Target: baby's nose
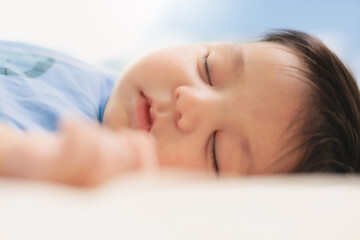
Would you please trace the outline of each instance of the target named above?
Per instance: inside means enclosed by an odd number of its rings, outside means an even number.
[[[193,87],[189,86],[181,86],[177,87],[174,93],[175,103],[175,120],[177,125],[180,129],[185,131],[189,131],[193,130],[206,119],[207,116],[210,119],[208,108],[208,96],[201,91]]]

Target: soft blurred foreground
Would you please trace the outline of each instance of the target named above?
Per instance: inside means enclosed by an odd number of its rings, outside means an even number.
[[[52,184],[4,179],[0,179],[0,239],[109,239],[165,239],[250,239],[254,240],[261,239],[299,239],[356,240],[360,238],[360,207],[360,177],[304,175],[257,177],[217,180],[169,172],[164,172],[155,177],[132,175],[124,176],[96,189],[79,189]]]

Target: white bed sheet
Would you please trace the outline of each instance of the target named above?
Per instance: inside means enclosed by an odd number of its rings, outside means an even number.
[[[0,179],[0,239],[155,239],[159,240],[166,239],[278,239],[342,239],[360,239],[360,177],[303,175],[268,177],[259,177],[219,180],[211,180],[202,178],[198,180],[186,177],[186,182],[180,175],[167,172],[155,177],[131,175],[117,179],[95,189],[84,190],[47,183],[31,182],[4,179]]]

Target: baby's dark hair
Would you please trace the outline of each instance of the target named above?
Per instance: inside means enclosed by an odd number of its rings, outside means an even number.
[[[305,172],[338,173],[360,173],[360,167],[360,92],[354,77],[340,59],[317,38],[308,34],[302,32],[291,30],[277,30],[266,35],[261,41],[277,43],[291,49],[302,61],[305,67],[302,69],[297,69],[304,82],[310,86],[310,93],[306,95],[305,117],[304,122],[297,137],[301,136],[302,142],[292,151],[301,151],[301,156],[299,162],[293,170],[294,173]]]

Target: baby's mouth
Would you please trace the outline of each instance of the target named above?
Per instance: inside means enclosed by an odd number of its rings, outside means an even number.
[[[152,124],[152,119],[150,114],[151,100],[150,102],[146,96],[145,96],[143,92],[140,92],[139,96],[136,101],[135,110],[135,116],[136,128],[139,129],[144,130],[148,132],[150,131]]]

